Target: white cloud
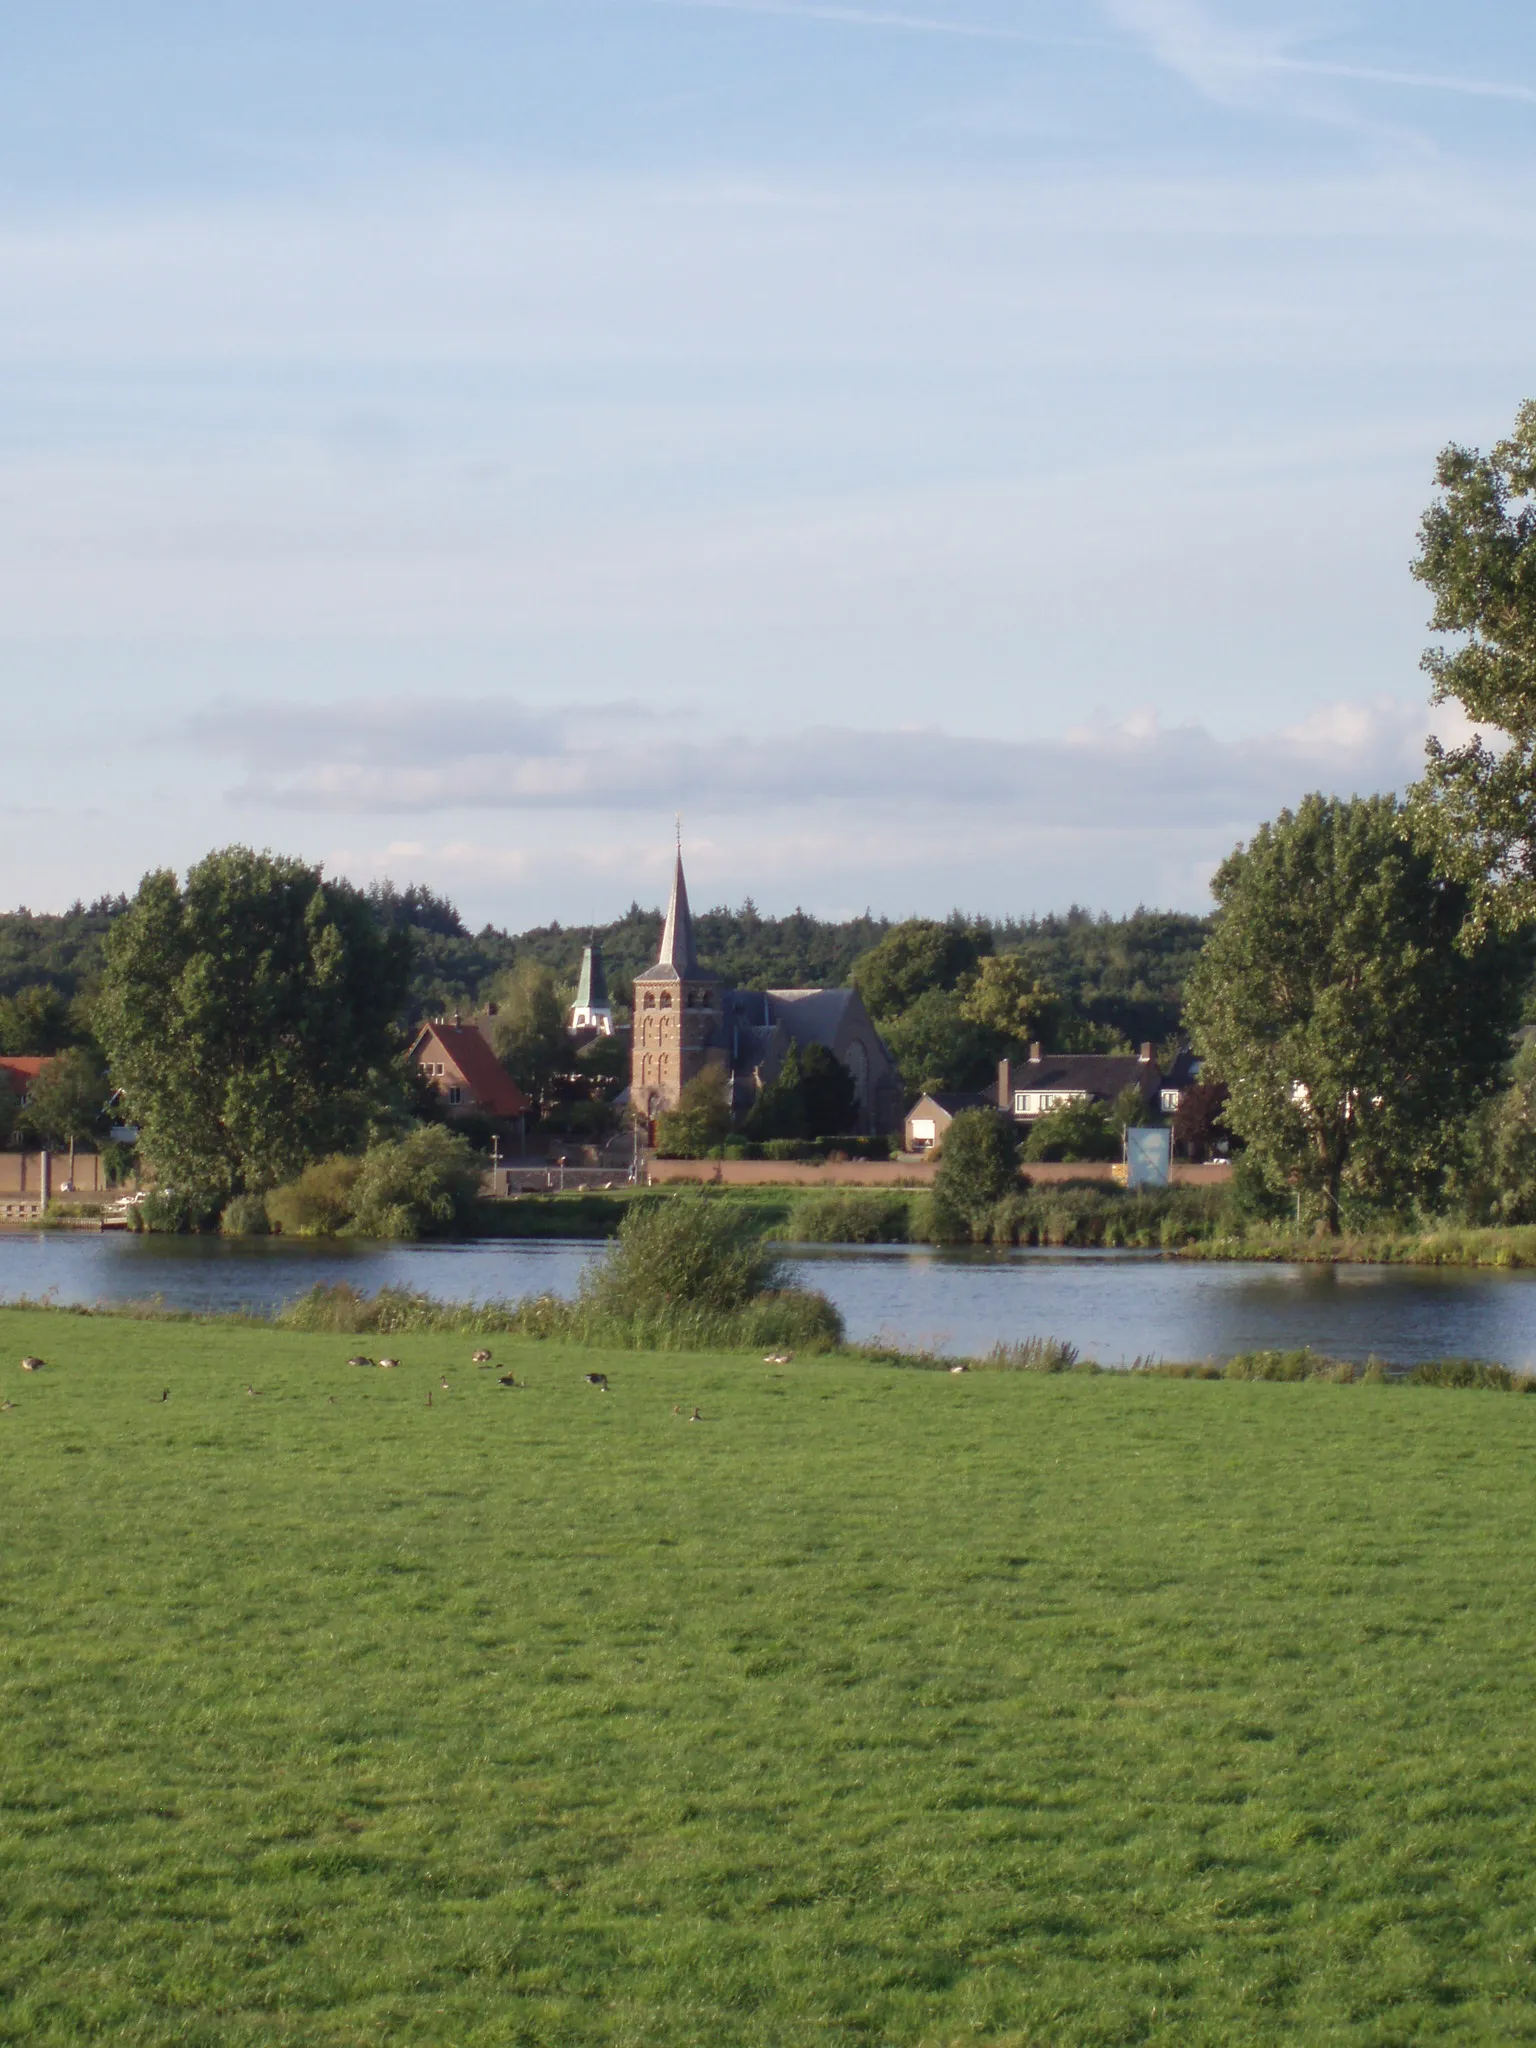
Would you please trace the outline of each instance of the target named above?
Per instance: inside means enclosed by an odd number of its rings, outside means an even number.
[[[246,773],[231,800],[278,809],[366,814],[575,811],[610,815],[682,808],[718,817],[745,803],[767,812],[858,815],[902,803],[963,818],[972,835],[991,821],[1027,819],[1032,827],[1071,832],[1104,825],[1147,832],[1194,817],[1243,830],[1317,786],[1341,795],[1399,786],[1416,772],[1430,720],[1423,707],[1391,701],[1331,704],[1298,723],[1251,738],[1223,742],[1199,726],[1164,727],[1150,711],[1028,739],[970,736],[937,729],[870,730],[827,725],[772,735],[700,734],[693,723],[664,726],[623,706],[534,716],[515,703],[443,700],[327,708],[226,705],[192,720],[190,735],[206,752],[235,760]]]

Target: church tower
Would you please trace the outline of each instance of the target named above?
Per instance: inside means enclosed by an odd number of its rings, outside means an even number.
[[[613,1015],[609,1000],[602,955],[594,932],[590,944],[584,949],[575,1001],[569,1020],[571,1030],[594,1029],[602,1036],[612,1036],[614,1027]]]
[[[721,1037],[722,987],[719,978],[699,967],[680,849],[657,962],[634,981],[632,1044],[631,1102],[636,1112],[648,1119],[676,1107],[685,1085],[710,1064],[722,1067],[722,1090],[726,1085]]]

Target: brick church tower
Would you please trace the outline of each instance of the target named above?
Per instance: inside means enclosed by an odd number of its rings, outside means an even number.
[[[657,962],[634,980],[631,1091],[633,1110],[648,1119],[677,1106],[683,1087],[708,1065],[721,1067],[722,1092],[727,1085],[722,1030],[722,985],[718,977],[702,969],[698,962],[680,849]]]

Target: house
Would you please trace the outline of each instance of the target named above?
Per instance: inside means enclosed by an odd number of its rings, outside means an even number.
[[[1160,1113],[1163,1081],[1149,1042],[1143,1044],[1138,1055],[1045,1054],[1039,1044],[1031,1045],[1029,1060],[1015,1064],[1005,1059],[999,1063],[996,1102],[1017,1123],[1029,1124],[1076,1100],[1111,1105],[1127,1088],[1133,1087],[1141,1093],[1149,1117]]]
[[[990,1097],[975,1093],[941,1092],[921,1096],[907,1113],[904,1125],[904,1149],[909,1153],[927,1152],[941,1146],[944,1133],[957,1115],[963,1111],[981,1108],[996,1110],[998,1104]]]
[[[18,1104],[24,1106],[30,1097],[32,1087],[43,1067],[50,1063],[48,1058],[41,1056],[0,1056],[0,1086],[7,1086]]]
[[[861,1134],[894,1132],[901,1123],[902,1090],[898,1072],[855,990],[812,988],[733,990],[698,960],[680,851],[657,959],[634,983],[630,1099],[636,1113],[652,1123],[658,1114],[676,1108],[683,1088],[699,1074],[715,1070],[733,1117],[740,1119],[777,1075],[791,1045],[821,1045],[834,1054],[853,1078]]]
[[[441,1019],[423,1026],[410,1050],[409,1060],[440,1101],[449,1119],[477,1115],[511,1128],[510,1134],[521,1144],[530,1103],[499,1062],[484,1028],[474,1023],[463,1024],[457,1016],[451,1024]]]
[[[1184,1092],[1199,1083],[1204,1062],[1187,1046],[1181,1048],[1161,1078],[1160,1107],[1164,1115],[1171,1116],[1178,1111]]]

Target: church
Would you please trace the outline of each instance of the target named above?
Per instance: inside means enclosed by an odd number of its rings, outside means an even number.
[[[634,982],[630,1102],[652,1126],[657,1115],[676,1107],[683,1088],[700,1073],[717,1072],[734,1121],[740,1122],[760,1093],[777,1075],[791,1044],[822,1045],[841,1062],[854,1080],[860,1135],[881,1135],[900,1129],[904,1099],[899,1075],[856,990],[845,988],[800,988],[760,991],[731,989],[699,964],[680,849],[658,957]]]

